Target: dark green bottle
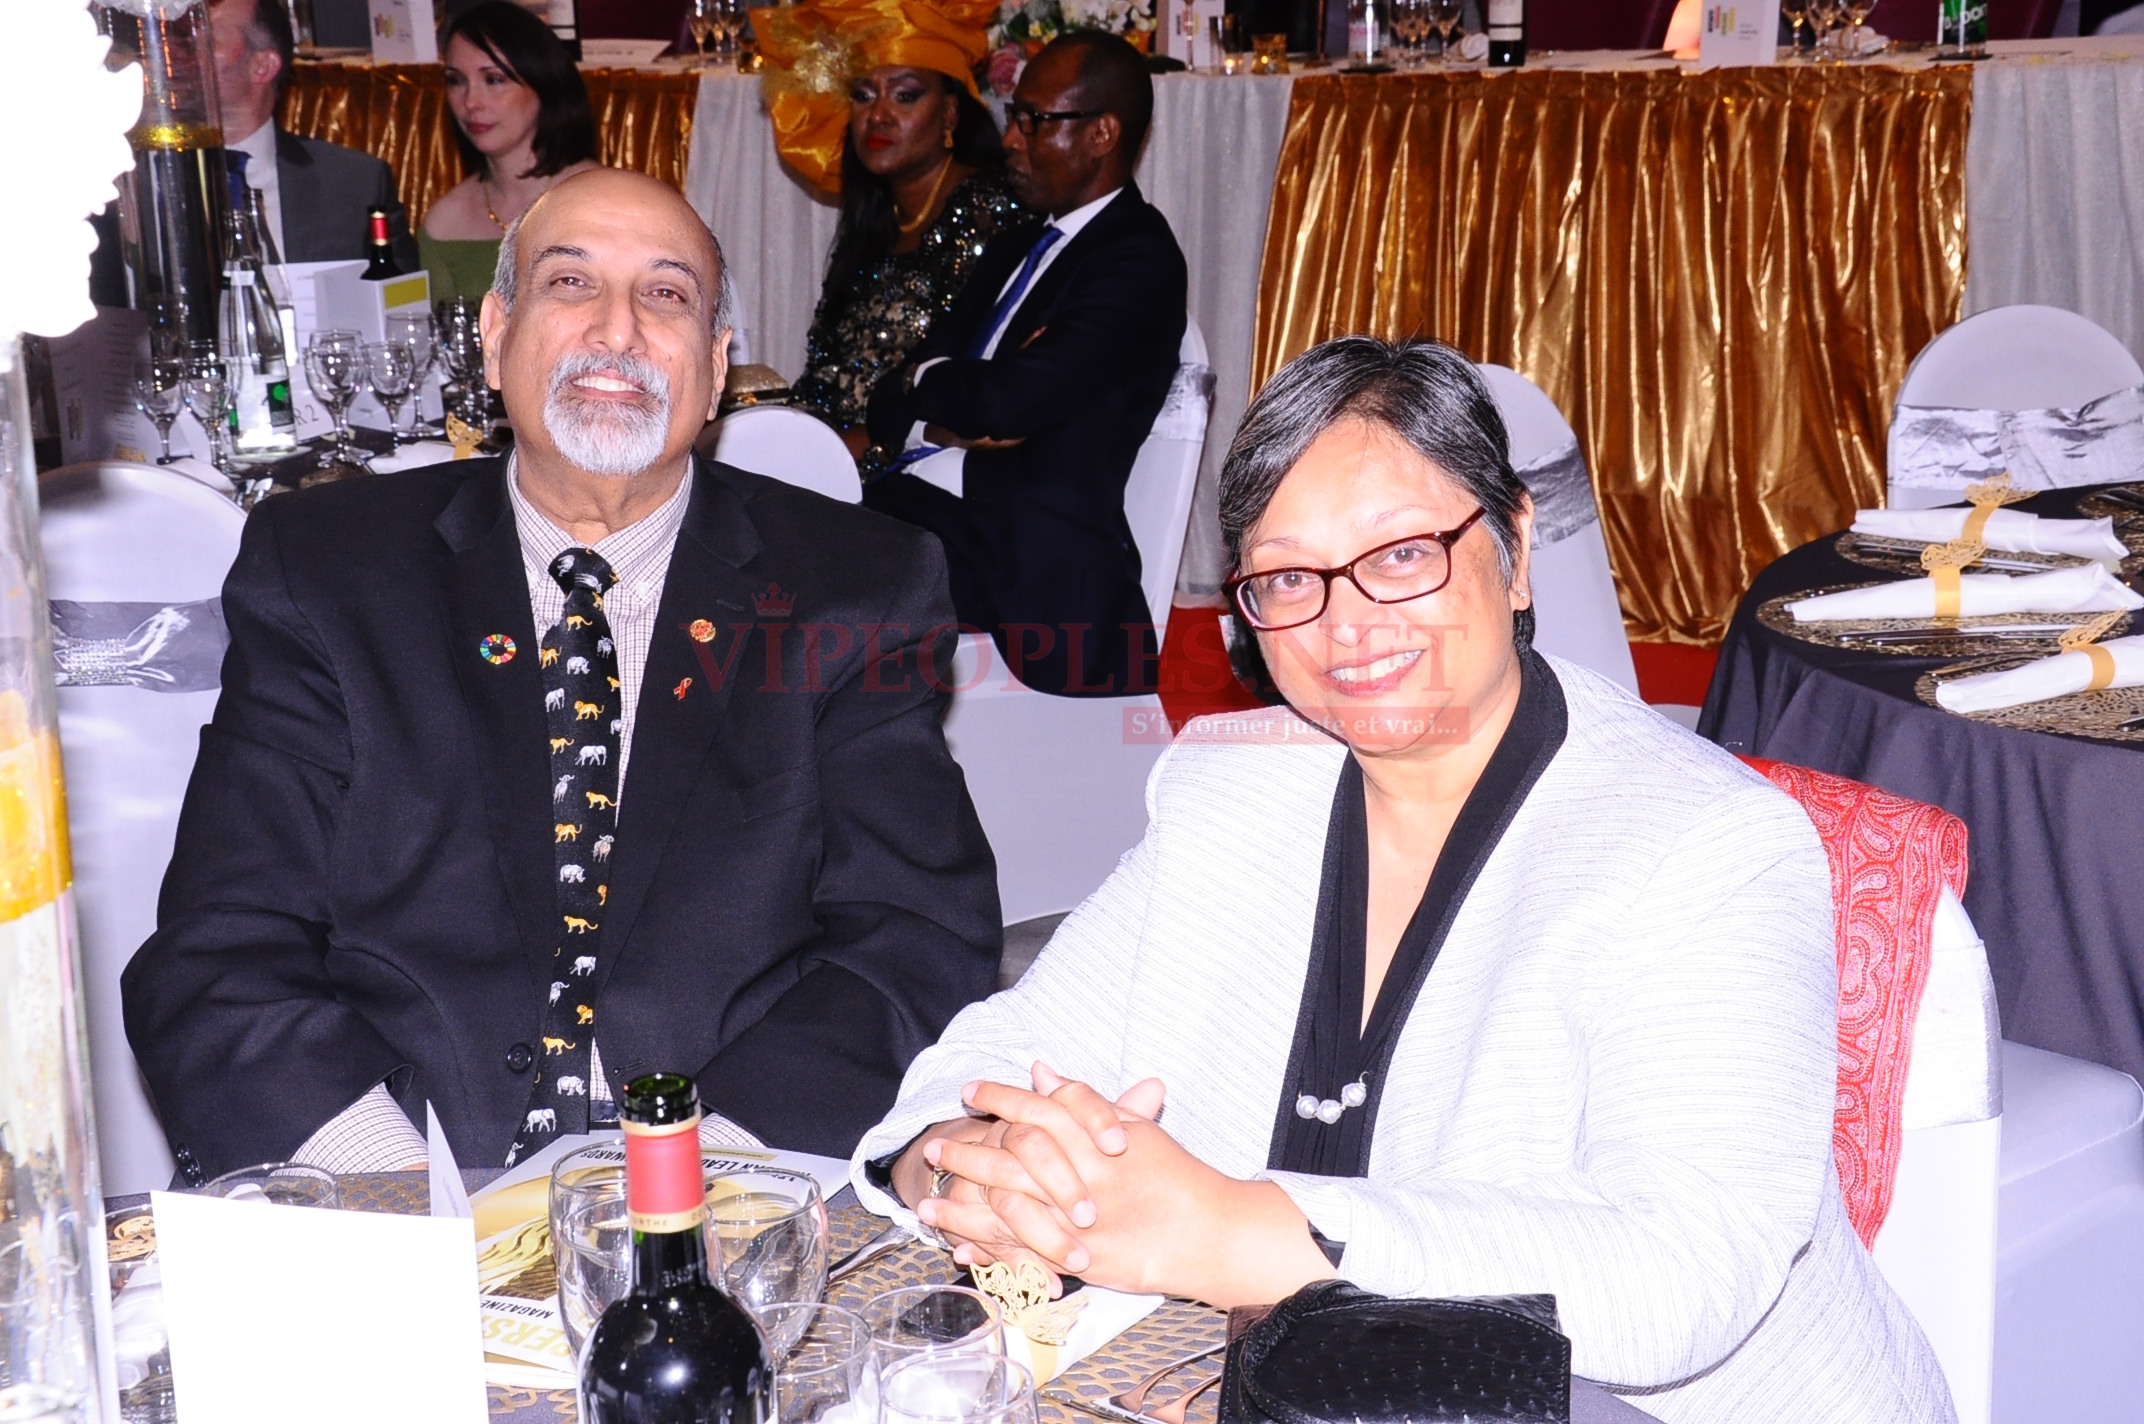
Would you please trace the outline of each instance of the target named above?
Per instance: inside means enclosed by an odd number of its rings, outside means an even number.
[[[776,1415],[774,1372],[765,1338],[749,1314],[711,1280],[703,1232],[707,1208],[697,1135],[701,1116],[694,1082],[685,1075],[658,1072],[629,1082],[620,1105],[626,1152],[627,1204],[634,1238],[631,1292],[607,1308],[589,1338],[580,1365],[580,1415],[585,1424],[772,1424]]]

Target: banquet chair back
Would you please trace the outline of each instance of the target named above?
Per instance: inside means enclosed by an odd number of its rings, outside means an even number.
[[[1156,693],[1117,697],[1064,697],[1037,693],[1013,679],[988,636],[962,637],[949,681],[955,691],[943,725],[997,859],[1001,908],[1007,925],[1070,910],[1096,889],[1146,830],[1144,783],[1172,734]],[[1157,649],[1167,620],[1204,444],[1212,384],[1204,338],[1195,321],[1187,321],[1176,382],[1135,462],[1125,493],[1126,514],[1141,558],[1143,590],[1155,622]]]
[[[152,466],[114,462],[63,467],[40,479],[41,540],[55,631],[58,718],[67,789],[103,1189],[112,1195],[164,1188],[174,1165],[123,1032],[119,972],[155,927],[157,897],[202,728],[215,709],[224,639],[220,587],[235,558],[245,517],[231,499],[184,475]]]
[[[781,406],[750,406],[726,415],[703,431],[696,446],[703,455],[748,471],[783,481],[853,505],[861,500],[861,482],[855,462],[839,435],[822,420],[802,410]]]
[[[1590,478],[1573,429],[1550,398],[1522,374],[1500,365],[1479,367],[1509,431],[1512,463],[1535,498],[1536,516],[1530,579],[1536,620],[1535,647],[1589,667],[1636,696],[1639,688]]]
[[[1986,1424],[1990,1416],[2003,1099],[1998,1017],[1985,949],[1959,899],[1966,871],[1966,828],[1947,812],[1835,776],[1773,762],[1749,763],[1803,806],[1824,842],[1834,887],[1840,991],[1840,1070],[1834,1126],[1834,1157],[1848,1214],[1883,1275],[1919,1323],[1946,1374],[1961,1424]]]
[[[1912,362],[1896,400],[1889,442],[1887,503],[1894,508],[1926,508],[1962,501],[1964,486],[1996,470],[2010,469],[2020,484],[2035,487],[2096,483],[2133,473],[2129,452],[2144,445],[2144,368],[2117,338],[2082,315],[2050,306],[2014,305],[1982,312],[1941,332]]]
[[[1598,0],[1532,0],[1527,12],[1527,39],[1529,50],[1656,49],[1662,45],[1677,0],[1628,0],[1621,4],[1605,4]]]

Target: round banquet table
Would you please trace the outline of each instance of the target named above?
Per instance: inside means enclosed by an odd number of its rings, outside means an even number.
[[[2138,874],[2139,849],[2144,847],[2144,742],[2017,729],[1969,719],[1926,704],[1915,688],[1922,675],[1974,656],[1925,657],[1819,645],[1779,632],[1757,617],[1767,601],[1801,591],[1897,578],[1845,558],[1833,534],[1797,548],[1763,569],[1742,601],[1725,640],[1697,730],[1729,751],[1812,767],[1945,808],[1969,826],[1971,866],[1965,904],[1986,944],[2006,1039],[2102,1063],[2144,1079],[2144,877]],[[2075,517],[2088,489],[2046,491],[2015,508],[2047,516]],[[2144,541],[2144,513],[2117,521],[2133,551]]]

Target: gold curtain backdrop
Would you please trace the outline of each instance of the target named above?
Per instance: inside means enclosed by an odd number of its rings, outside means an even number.
[[[442,68],[435,65],[305,63],[296,64],[281,112],[281,125],[292,134],[330,141],[372,153],[390,162],[413,224],[420,223],[431,203],[466,176],[453,137]],[[697,73],[583,69],[599,140],[599,160],[606,165],[642,171],[682,189],[699,82]]]
[[[1703,72],[1656,68],[1299,79],[1276,179],[1263,263],[1253,384],[1316,342],[1341,334],[1428,335],[1531,377],[1570,418],[1592,471],[1629,633],[1634,639],[1716,644],[1753,574],[1790,548],[1850,522],[1854,508],[1881,503],[1889,411],[1913,354],[1959,316],[1966,272],[1964,169],[1971,91],[1970,67],[1794,66]]]

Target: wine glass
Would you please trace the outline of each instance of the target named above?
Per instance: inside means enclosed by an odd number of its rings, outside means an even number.
[[[874,1297],[861,1313],[872,1334],[873,1347],[884,1369],[890,1369],[899,1359],[916,1355],[1003,1355],[1005,1347],[1000,1308],[991,1297],[973,1289],[943,1284],[899,1288]]]
[[[367,344],[364,349],[365,374],[387,414],[391,453],[400,444],[399,421],[401,409],[412,393],[416,372],[415,355],[407,343],[394,341]]]
[[[561,1208],[555,1200],[551,1217],[554,1260],[557,1272],[561,1322],[571,1354],[577,1359],[585,1341],[608,1306],[629,1292],[631,1285],[633,1231],[621,1177],[618,1191],[591,1191],[571,1197]]]
[[[1805,22],[1809,6],[1809,0],[1782,0],[1781,13],[1790,23],[1790,61],[1802,58],[1799,36]]]
[[[1463,0],[1429,0],[1429,17],[1440,35],[1439,66],[1448,66],[1452,61],[1456,47],[1454,33],[1460,24],[1463,8]]]
[[[710,0],[714,7],[719,35],[717,53],[724,61],[734,60],[745,21],[745,0]]]
[[[1428,0],[1391,0],[1391,26],[1394,38],[1402,52],[1404,67],[1416,67],[1421,60],[1431,26],[1428,14]]]
[[[328,408],[334,428],[329,464],[352,465],[360,463],[350,446],[350,433],[347,421],[348,408],[364,385],[364,360],[360,333],[344,330],[327,330],[314,333],[304,352],[304,370],[311,389]]]
[[[757,1318],[770,1305],[817,1301],[824,1295],[828,1262],[826,1213],[816,1182],[809,1175],[764,1168],[753,1168],[723,1173],[709,1184],[706,1241],[711,1270],[719,1275],[724,1290]],[[778,1357],[796,1340],[783,1338],[762,1318]],[[791,1321],[800,1330],[804,1321]]]
[[[1849,27],[1847,41],[1847,58],[1858,59],[1862,58],[1861,39],[1863,26],[1879,0],[1847,0],[1845,8]]]
[[[412,419],[412,436],[424,429],[419,397],[424,383],[434,367],[435,351],[433,318],[429,312],[401,312],[388,314],[385,319],[384,332],[386,341],[406,343],[412,351],[414,367],[411,389],[413,405],[417,407]]]
[[[200,343],[193,348],[183,383],[185,405],[201,424],[209,442],[209,459],[218,471],[228,478],[232,476],[232,463],[227,442],[229,416],[232,402],[226,367],[212,344]]]
[[[840,1307],[807,1301],[767,1307],[757,1317],[771,1339],[792,1342],[774,1353],[778,1415],[783,1424],[817,1424],[824,1420],[877,1421],[877,1373],[873,1366],[870,1331],[860,1316]]]
[[[706,67],[708,63],[707,47],[709,39],[718,29],[720,21],[717,11],[717,0],[692,0],[689,16],[689,23],[695,46],[696,67]]]
[[[180,413],[185,399],[186,368],[183,361],[165,356],[153,356],[138,367],[132,390],[134,401],[141,412],[156,428],[161,445],[161,453],[156,463],[161,465],[173,463],[170,441],[170,429]]]
[[[443,366],[460,388],[460,419],[481,433],[488,429],[488,393],[482,389],[483,352],[477,302],[468,298],[454,298],[439,304],[435,309],[437,350]]]

